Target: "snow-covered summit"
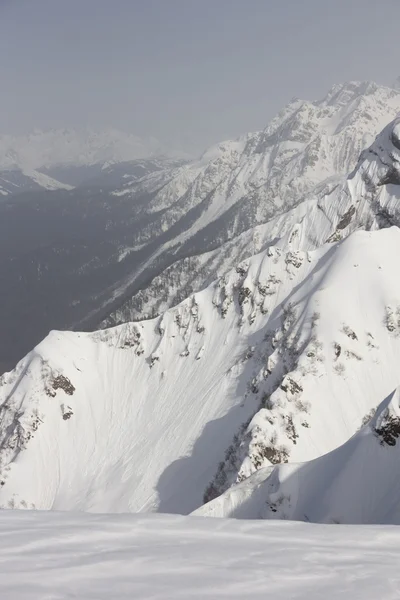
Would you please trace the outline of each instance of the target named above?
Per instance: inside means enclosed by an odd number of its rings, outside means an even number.
[[[376,135],[400,110],[400,93],[394,89],[383,87],[371,82],[351,82],[334,86],[323,101],[312,102],[296,100],[291,103],[262,131],[247,135],[235,141],[224,142],[206,151],[199,161],[186,166],[173,175],[172,180],[160,190],[153,202],[153,209],[170,205],[165,201],[170,186],[181,188],[191,206],[197,204],[211,193],[213,210],[224,210],[246,197],[249,203],[256,200],[259,205],[258,222],[264,220],[274,211],[289,207],[327,177],[345,175],[353,169],[361,151],[371,143]],[[185,180],[186,184],[178,185],[176,179]]]
[[[297,242],[304,249],[321,246],[338,228],[337,237],[344,237],[352,228],[369,227],[365,212],[352,219],[346,213],[353,210],[352,190],[356,180],[351,183],[346,179],[358,163],[361,152],[372,144],[376,136],[400,112],[400,95],[398,91],[369,82],[353,82],[333,87],[324,99],[316,102],[293,101],[262,131],[216,145],[204,154],[199,161],[170,170],[161,171],[123,190],[127,197],[148,193],[149,201],[146,205],[144,225],[135,236],[131,247],[150,248],[144,268],[152,270],[147,285],[139,291],[135,287],[136,273],[130,279],[131,298],[126,292],[123,304],[104,322],[111,324],[156,315],[167,306],[178,302],[194,291],[200,289],[244,259],[261,250],[297,225],[302,224]],[[341,231],[348,218],[352,222],[349,230]],[[376,216],[382,220],[385,209]],[[354,194],[361,200],[361,189]],[[372,220],[369,203],[367,212]]]
[[[347,175],[354,167],[361,151],[370,144],[379,132],[400,110],[400,92],[371,82],[352,82],[334,86],[323,100],[312,102],[295,99],[273,119],[263,131],[248,134],[236,140],[220,143],[205,151],[201,158],[166,176],[167,182],[153,201],[153,208],[170,206],[165,200],[171,185],[191,197],[191,204],[198,204],[209,192],[215,198],[213,204],[217,202],[232,205],[245,195],[255,196],[265,208],[287,206],[289,198],[294,199],[309,191],[328,176]],[[177,184],[177,180],[182,180],[182,185]],[[174,204],[178,199],[174,196]]]

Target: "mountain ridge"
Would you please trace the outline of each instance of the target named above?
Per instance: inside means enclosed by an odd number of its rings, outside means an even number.
[[[123,191],[127,196],[151,190],[152,196],[145,213],[154,215],[150,226],[142,228],[133,245],[147,246],[149,238],[160,237],[159,250],[152,259],[155,263],[162,252],[164,259],[163,266],[178,285],[174,295],[180,301],[189,293],[200,289],[244,257],[246,246],[231,244],[232,260],[217,267],[205,267],[203,258],[207,252],[219,249],[241,235],[254,240],[255,245],[261,248],[259,241],[263,223],[266,230],[273,228],[267,225],[314,196],[327,196],[356,166],[360,153],[373,142],[374,138],[400,111],[400,96],[398,91],[368,82],[354,82],[335,86],[322,101],[314,102],[295,100],[282,110],[263,131],[246,135],[233,142],[224,142],[212,148],[198,161],[171,172],[166,171]],[[153,292],[151,282],[140,288],[103,322],[108,325],[155,316],[160,309],[152,300]],[[190,257],[194,262],[196,257],[203,275],[187,287],[185,261]],[[148,276],[158,294],[163,298],[162,309],[167,306],[164,299],[168,296],[168,285],[162,286],[161,273]],[[165,244],[161,243],[163,232],[180,227],[181,232]],[[135,287],[134,273],[128,286]],[[155,214],[160,214],[158,225],[154,218]],[[167,264],[165,258],[167,252],[170,257]],[[183,280],[179,287],[179,277]]]
[[[379,405],[374,416],[367,415],[365,421],[369,421],[342,446],[308,463],[298,464],[287,464],[261,469],[244,481],[230,488],[224,494],[192,513],[201,516],[268,519],[285,519],[320,523],[369,524],[400,524],[399,504],[400,496],[398,481],[398,461],[400,429],[400,390],[398,388]]]
[[[97,512],[152,511],[189,513],[230,486],[270,463],[312,459],[345,442],[360,426],[364,417],[397,383],[395,367],[400,352],[396,306],[400,306],[400,288],[392,276],[395,248],[400,247],[398,227],[372,232],[355,232],[342,242],[337,242],[307,254],[270,248],[208,288],[153,321],[127,324],[90,334],[55,331],[1,381],[1,504],[63,510],[89,510]],[[357,293],[370,300],[360,317],[357,305],[348,301]],[[336,401],[332,406],[317,400],[321,395]],[[330,422],[330,433],[321,434],[324,422]],[[379,299],[369,292],[380,288]]]

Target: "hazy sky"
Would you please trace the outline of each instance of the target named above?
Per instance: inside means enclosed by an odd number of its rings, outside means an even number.
[[[400,74],[399,0],[0,0],[0,133],[24,133],[36,127],[115,127],[144,136],[150,135],[178,148],[197,151],[214,142],[264,127],[270,118],[293,96],[314,99],[323,96],[333,83],[351,79],[369,79],[389,84]]]

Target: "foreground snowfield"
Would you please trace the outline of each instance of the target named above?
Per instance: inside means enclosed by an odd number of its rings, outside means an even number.
[[[244,599],[267,598],[283,600],[337,600],[341,598],[356,600],[393,600],[399,598],[400,582],[399,560],[400,550],[400,527],[316,525],[302,523],[219,520],[189,517],[149,515],[104,515],[15,511],[0,511],[0,598],[14,600],[71,600],[196,599],[237,598]]]

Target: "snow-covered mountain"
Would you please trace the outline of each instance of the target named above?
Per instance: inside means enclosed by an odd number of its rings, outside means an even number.
[[[53,129],[48,131],[36,130],[30,134],[17,136],[7,135],[0,135],[0,169],[4,170],[13,168],[32,169],[48,168],[60,165],[84,166],[110,162],[115,163],[129,161],[163,154],[165,150],[157,140],[151,138],[145,139],[113,129],[101,131],[79,131],[71,129]]]
[[[53,332],[20,362],[15,370],[0,379],[0,506],[106,512],[151,511],[189,513],[225,494],[201,510],[253,516],[263,494],[275,516],[299,518],[303,510],[308,520],[355,520],[351,505],[344,511],[342,491],[365,455],[373,456],[377,486],[394,499],[396,448],[385,448],[386,455],[377,448],[397,419],[395,394],[390,409],[382,404],[372,425],[347,442],[371,418],[377,406],[397,388],[400,351],[400,281],[396,276],[399,251],[400,119],[393,120],[361,155],[350,176],[330,176],[318,182],[304,176],[304,196],[289,195],[285,202],[263,199],[264,221],[242,232],[240,221],[232,231],[224,225],[230,211],[223,212],[214,249],[200,259],[186,254],[185,265],[197,288],[223,264],[225,273],[210,285],[154,319],[88,333]],[[153,264],[162,270],[179,247],[186,252],[196,235],[190,228],[216,214],[212,210],[185,217],[186,229],[176,220],[159,238],[141,248],[117,246],[115,237],[107,238],[103,255],[97,254],[97,277],[104,289],[95,297],[88,295],[94,306],[93,318],[128,293],[137,282],[146,283]],[[111,196],[129,237],[135,218],[139,240],[147,221],[158,227],[158,182],[172,173],[168,169],[146,177],[136,184],[142,194],[131,198],[131,184]],[[396,521],[397,513],[377,492],[359,514],[360,521]],[[322,472],[331,473],[332,502],[321,506],[310,497],[324,499],[325,480],[288,507],[287,496],[309,488],[308,480]],[[347,106],[349,85],[324,101]],[[204,258],[204,270],[198,278],[193,266]],[[306,464],[274,469],[272,465],[289,462]],[[285,510],[273,512],[281,493]],[[378,476],[387,455],[388,475]],[[211,208],[216,194],[209,190],[207,207]],[[254,254],[231,267],[236,256]],[[398,96],[393,91],[384,89],[388,101]],[[109,215],[105,232],[116,226]],[[170,270],[164,273],[164,286],[172,275]],[[286,485],[289,474],[300,479]],[[180,165],[173,173],[183,173],[188,168]],[[90,202],[84,212],[90,217]],[[135,276],[131,268],[136,256]]]
[[[150,200],[144,208],[143,225],[133,237],[130,248],[140,247],[141,268],[131,275],[124,287],[125,300],[104,324],[108,325],[154,315],[200,289],[244,259],[261,250],[271,241],[272,222],[292,209],[305,206],[305,201],[312,197],[321,198],[330,194],[355,166],[362,150],[369,146],[382,128],[400,112],[400,91],[367,82],[352,82],[333,87],[323,101],[311,102],[294,100],[263,130],[236,140],[222,143],[206,152],[200,160],[171,171],[154,174],[138,183],[118,191],[134,198],[146,192]],[[145,286],[142,275],[143,269],[147,271]]]
[[[311,460],[339,446],[359,429],[365,417],[398,385],[400,281],[394,276],[400,245],[400,230],[396,227],[373,232],[356,232],[346,239],[305,254],[274,246],[156,320],[128,324],[95,333],[54,332],[1,380],[1,473],[0,502],[2,506],[101,511],[152,511],[188,513],[262,467],[281,462]]]
[[[113,192],[113,196],[125,196],[124,189],[128,186],[133,185],[152,175],[156,176],[164,171],[177,168],[187,163],[187,159],[177,158],[172,158],[168,156],[161,155],[155,157],[115,163],[103,163],[97,173],[93,172],[92,176],[86,178],[80,183],[80,187],[106,190]],[[60,167],[50,170],[60,172]],[[69,168],[67,173],[71,173],[71,168]],[[93,170],[96,165],[91,165]]]
[[[54,191],[55,190],[62,189],[66,190],[73,189],[73,186],[61,182],[44,173],[33,169],[25,170],[15,168],[10,170],[0,171],[0,197],[8,196],[25,192],[44,190]]]
[[[153,139],[146,140],[112,129],[99,132],[61,129],[45,131],[37,130],[30,134],[18,136],[0,135],[0,195],[4,196],[43,189],[47,190],[68,189],[81,185],[104,185],[111,190],[134,184],[138,180],[160,169],[173,168],[183,164],[185,160],[162,147],[160,143]]]

